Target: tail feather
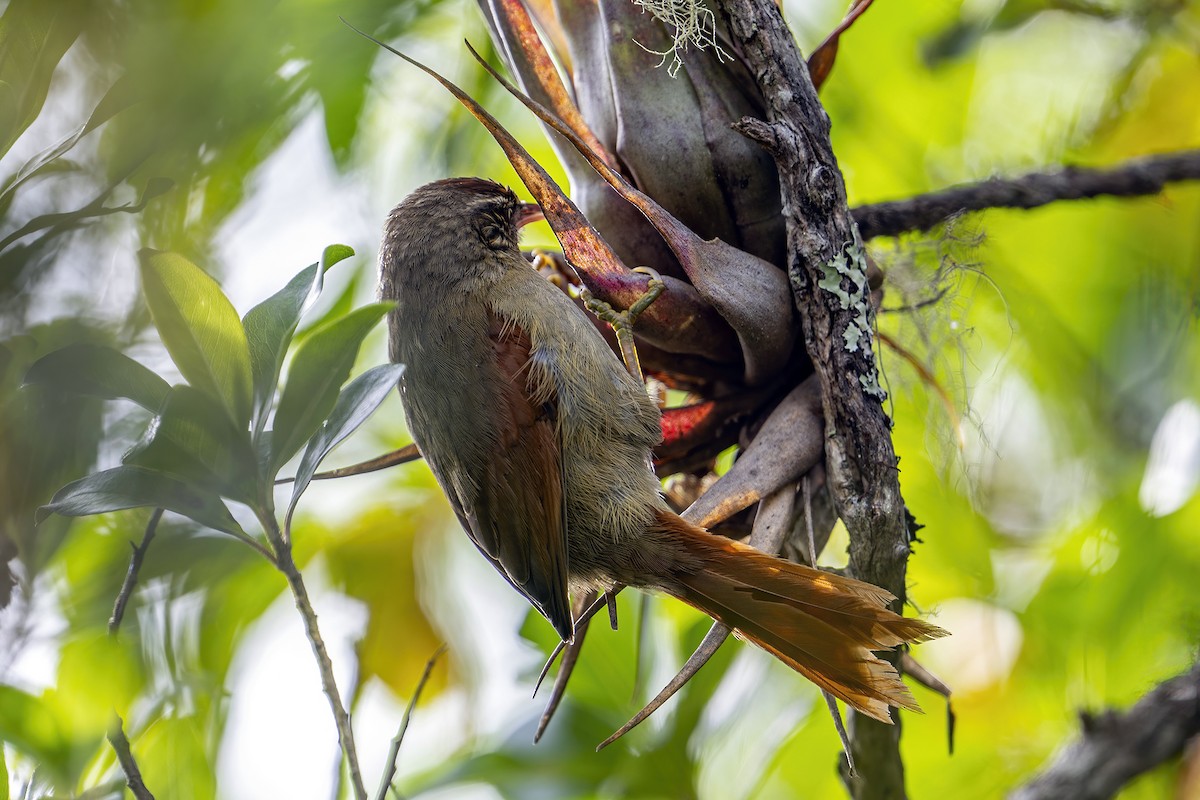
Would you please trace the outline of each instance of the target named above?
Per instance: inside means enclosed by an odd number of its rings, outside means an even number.
[[[737,635],[763,648],[824,689],[871,717],[889,723],[888,705],[917,711],[921,710],[892,665],[874,655],[872,651],[889,649],[903,643],[924,641],[946,635],[945,631],[931,624],[891,613],[885,606],[896,598],[879,587],[775,558],[754,549],[711,534],[667,512],[661,512],[657,522],[679,553],[678,564],[662,586],[680,599],[733,628]]]

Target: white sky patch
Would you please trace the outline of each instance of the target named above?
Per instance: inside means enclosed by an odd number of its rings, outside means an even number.
[[[374,258],[382,227],[383,216],[372,215],[359,182],[338,175],[329,153],[321,114],[315,111],[302,121],[278,150],[254,173],[250,198],[225,222],[215,239],[222,261],[231,266],[222,287],[241,314],[283,287],[294,274],[319,259],[324,248],[336,242],[352,246],[359,258]],[[336,271],[349,271],[345,266]]]
[[[1155,432],[1151,443],[1149,457],[1139,493],[1139,499],[1143,508],[1153,516],[1160,517],[1173,513],[1183,506],[1194,494],[1200,481],[1200,407],[1193,399],[1185,399],[1174,404],[1164,415]]]
[[[253,625],[237,652],[227,683],[230,694],[230,714],[218,758],[219,795],[225,800],[256,800],[267,797],[331,797],[337,754],[337,735],[327,698],[321,690],[320,676],[303,625],[289,593],[280,597]],[[334,665],[335,676],[344,701],[348,694],[348,682],[354,663],[353,642],[362,636],[368,616],[360,603],[327,589],[323,571],[310,563],[304,571],[310,597],[318,615],[321,633]]]

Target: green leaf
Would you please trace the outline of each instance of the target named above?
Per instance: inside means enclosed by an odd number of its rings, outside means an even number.
[[[272,454],[268,478],[273,479],[274,475],[318,429],[333,409],[341,387],[348,377],[363,339],[391,307],[392,303],[377,303],[363,307],[313,333],[298,350],[292,362],[288,380],[281,397],[275,417]]]
[[[405,365],[387,364],[375,367],[360,375],[341,392],[329,417],[321,428],[309,441],[296,474],[292,497],[287,511],[285,525],[290,527],[291,519],[300,497],[307,488],[320,464],[327,455],[373,414],[386,397],[396,386]]]
[[[245,533],[215,493],[201,491],[170,475],[137,466],[122,466],[90,475],[66,485],[55,494],[50,503],[39,509],[35,518],[39,523],[52,513],[68,516],[83,516],[138,507],[161,507],[183,515],[213,529],[243,537]]]
[[[40,769],[46,769],[57,781],[67,781],[72,772],[72,748],[59,719],[43,700],[11,686],[0,684],[0,742],[5,742],[37,763]],[[3,784],[7,790],[7,780]],[[0,798],[8,796],[0,793]]]
[[[258,496],[257,463],[248,432],[236,429],[216,400],[189,385],[172,387],[160,414],[154,419],[142,440],[123,459],[124,463],[176,475],[200,487],[253,506]]]
[[[249,311],[242,320],[248,339],[253,380],[253,415],[255,432],[261,431],[267,418],[286,351],[302,314],[321,291],[325,271],[338,262],[353,255],[353,249],[344,245],[331,245],[325,249],[320,262],[301,271],[281,290]]]
[[[143,249],[139,254],[144,292],[156,327],[165,346],[183,375],[192,386],[220,399],[239,428],[246,426],[250,418],[252,399],[251,366],[248,339],[236,312],[215,281],[202,270],[178,254]]]
[[[88,17],[86,5],[79,0],[60,0],[56,2],[41,0],[11,0],[0,19],[0,155],[5,153],[40,113],[58,63],[82,31]]]
[[[341,318],[352,311],[356,304],[363,273],[359,270],[351,273],[341,289],[336,296],[331,299],[326,294],[322,302],[316,305],[324,306],[315,316],[302,320],[303,324],[299,326],[293,338],[293,344],[301,344],[314,332],[330,322]]]
[[[157,414],[171,389],[167,382],[150,370],[117,350],[106,346],[78,343],[60,349],[41,358],[31,366],[25,376],[25,383],[42,385],[54,390],[96,396],[107,399],[126,398]]]
[[[118,213],[138,213],[145,209],[150,200],[170,190],[175,185],[170,179],[157,177],[148,181],[138,201],[118,206],[104,206],[104,200],[109,197],[119,184],[115,183],[103,190],[100,195],[82,207],[70,211],[48,213],[32,218],[23,226],[0,240],[0,251],[7,249],[21,239],[43,230],[49,231],[34,244],[39,244],[65,232],[82,227],[90,221]]]
[[[74,171],[79,167],[62,157],[68,152],[83,138],[130,104],[135,98],[131,86],[134,82],[128,73],[118,78],[94,109],[88,120],[62,139],[38,153],[5,181],[3,189],[0,193],[0,216],[7,210],[20,186],[36,176],[58,171]]]

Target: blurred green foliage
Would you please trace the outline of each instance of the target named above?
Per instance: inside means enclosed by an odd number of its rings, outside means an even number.
[[[485,103],[545,161],[553,158],[528,119],[463,62],[456,26],[483,42],[474,5],[428,2],[9,0],[0,22],[0,498],[0,558],[16,549],[16,592],[0,620],[0,798],[10,785],[32,796],[120,797],[117,763],[102,737],[113,708],[121,712],[148,785],[161,798],[245,797],[219,778],[239,655],[286,586],[251,550],[169,516],[151,547],[120,639],[109,640],[104,629],[146,511],[120,511],[73,523],[54,515],[34,529],[33,511],[65,483],[118,460],[150,417],[141,407],[21,383],[36,360],[75,342],[146,352],[147,308],[134,300],[103,312],[91,305],[115,274],[132,285],[141,245],[174,251],[199,264],[217,264],[215,242],[259,169],[306,117],[319,113],[334,164],[397,200],[418,178],[477,173],[515,182],[500,153],[447,96],[421,95],[441,109],[432,122],[393,101],[420,78],[345,30],[338,14],[390,41],[435,42],[432,61]],[[1126,705],[1194,660],[1200,628],[1200,512],[1194,459],[1158,468],[1163,438],[1195,441],[1196,429],[1160,427],[1168,412],[1200,405],[1196,318],[1200,248],[1200,188],[1192,183],[1151,198],[1064,203],[1029,212],[989,211],[923,237],[871,244],[890,281],[885,307],[911,306],[945,291],[938,303],[881,316],[880,325],[931,369],[940,386],[929,386],[903,359],[883,350],[906,501],[924,528],[909,571],[912,603],[955,634],[914,654],[955,689],[956,746],[948,755],[943,700],[917,687],[926,715],[905,715],[904,751],[912,796],[1002,797],[1077,731],[1076,709]],[[706,628],[697,614],[654,599],[644,620],[633,597],[621,596],[621,631],[595,625],[563,707],[538,746],[529,745],[541,702],[521,700],[510,718],[486,718],[477,702],[504,672],[472,643],[492,618],[473,619],[457,595],[477,588],[448,570],[452,521],[423,465],[403,468],[344,502],[314,484],[314,513],[302,508],[293,525],[299,564],[366,608],[349,695],[365,719],[373,680],[404,701],[438,640],[453,643],[451,668],[438,667],[402,750],[399,786],[407,796],[451,785],[490,784],[502,797],[840,797],[836,737],[814,689],[761,655],[731,644],[665,709],[621,742],[596,755],[592,748],[652,695]],[[837,63],[822,92],[853,204],[908,196],[957,182],[1074,162],[1101,165],[1148,153],[1200,147],[1200,2],[1179,0],[999,1],[965,3],[876,3],[843,38]],[[523,698],[552,643],[549,627],[532,615],[503,637],[523,637],[519,685],[502,688]],[[843,2],[789,2],[802,46],[809,51],[842,15]],[[397,414],[369,426],[356,453],[365,457],[406,442]],[[1129,786],[1126,798],[1169,797],[1177,771],[1168,765]],[[390,138],[409,138],[406,174],[377,176]],[[366,260],[328,319],[345,316],[371,272]],[[36,681],[19,668],[39,646],[53,653]],[[1154,500],[1156,488],[1183,477],[1176,497]],[[377,340],[362,363],[383,361]],[[225,405],[242,415],[241,389]],[[430,730],[453,731],[423,748]],[[317,342],[322,323],[297,338]]]

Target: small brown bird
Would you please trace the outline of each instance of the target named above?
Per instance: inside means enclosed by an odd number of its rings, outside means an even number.
[[[875,719],[889,721],[888,706],[919,708],[892,666],[871,652],[943,635],[944,631],[923,621],[899,616],[884,608],[894,597],[878,587],[788,562],[693,526],[668,509],[650,465],[651,448],[661,440],[660,413],[642,385],[627,372],[582,311],[531,267],[518,250],[518,227],[540,214],[538,207],[521,203],[509,189],[480,178],[438,181],[415,190],[388,216],[380,256],[381,296],[398,304],[389,317],[391,360],[408,365],[400,387],[411,433],[472,541],[510,583],[538,608],[566,641],[574,634],[568,592],[624,585],[665,592],[719,620],[828,691]]]

